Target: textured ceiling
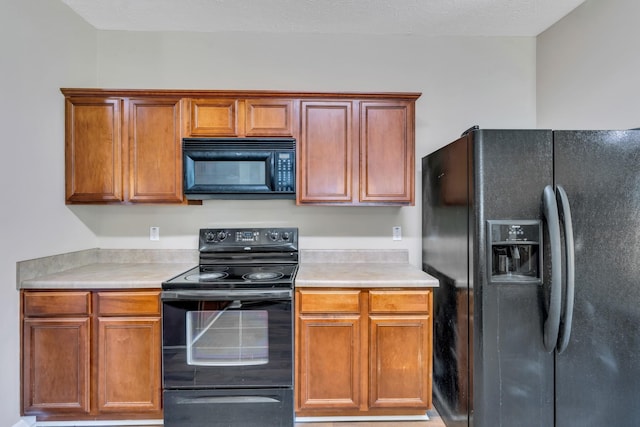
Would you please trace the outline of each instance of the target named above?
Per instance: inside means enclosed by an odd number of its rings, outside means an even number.
[[[61,0],[97,29],[107,30],[154,31],[245,32],[350,34],[401,34],[434,35],[491,36],[536,36],[586,0]]]

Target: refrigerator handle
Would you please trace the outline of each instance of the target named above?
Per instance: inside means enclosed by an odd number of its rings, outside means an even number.
[[[549,185],[544,188],[543,195],[543,211],[549,234],[552,270],[551,268],[551,280],[549,298],[549,304],[546,317],[543,328],[543,337],[545,349],[550,353],[555,349],[558,338],[560,322],[562,295],[561,270],[561,247],[559,217],[555,194],[552,186]]]
[[[563,222],[565,244],[564,261],[566,268],[566,279],[564,309],[564,317],[561,321],[561,326],[557,346],[557,353],[561,353],[567,348],[571,333],[574,302],[575,276],[575,258],[572,219],[568,197],[565,190],[561,186],[557,186],[556,191],[560,218]]]

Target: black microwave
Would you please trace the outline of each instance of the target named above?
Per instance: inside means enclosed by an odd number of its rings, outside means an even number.
[[[272,198],[295,199],[296,140],[292,138],[183,138],[183,190],[186,198],[196,200],[217,198],[232,199],[253,199]]]

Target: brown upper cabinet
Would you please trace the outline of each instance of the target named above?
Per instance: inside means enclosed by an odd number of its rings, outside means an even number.
[[[297,204],[396,205],[414,205],[414,174],[415,166],[414,107],[415,99],[401,100],[392,99],[362,100],[348,100],[301,101],[301,132],[298,148],[298,175]]]
[[[66,173],[66,200],[67,204],[80,203],[118,203],[129,202],[182,203],[182,161],[181,156],[182,118],[182,102],[180,98],[96,96],[86,96],[74,91],[73,96],[66,96],[65,151]]]
[[[65,106],[66,114],[65,126],[66,130],[65,152],[66,172],[66,203],[109,202],[123,202],[122,173],[123,139],[122,133],[123,119],[123,102],[122,98],[100,97],[67,97]]]
[[[183,137],[294,137],[297,142],[297,205],[415,205],[415,102],[420,93],[327,93],[250,91],[61,89],[66,101],[66,203],[184,203],[182,191],[182,155],[181,142]]]
[[[190,99],[190,117],[189,136],[198,137],[235,137],[286,136],[291,137],[295,136],[296,125],[295,102],[290,99],[241,99],[218,98],[201,98],[197,99]]]
[[[181,120],[181,100],[176,98],[156,99],[135,98],[128,101],[128,165],[128,201],[135,202],[150,202],[181,203],[183,199],[182,195]]]

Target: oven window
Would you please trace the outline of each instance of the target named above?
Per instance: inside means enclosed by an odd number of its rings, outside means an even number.
[[[266,164],[264,160],[256,161],[221,161],[208,160],[204,161],[195,161],[195,174],[194,181],[195,185],[266,185]]]
[[[268,311],[263,310],[238,310],[230,311],[222,310],[210,311],[190,311],[186,313],[187,365],[222,366],[233,366],[260,365],[269,363]]]

